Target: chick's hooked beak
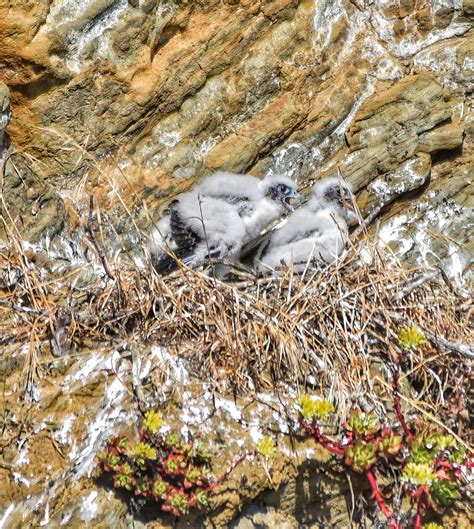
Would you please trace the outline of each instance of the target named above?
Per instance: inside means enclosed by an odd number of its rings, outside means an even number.
[[[294,190],[292,190],[290,194],[283,198],[282,199],[282,203],[286,210],[293,213],[294,209],[293,202],[298,203],[300,202],[301,198],[301,196],[298,191]]]

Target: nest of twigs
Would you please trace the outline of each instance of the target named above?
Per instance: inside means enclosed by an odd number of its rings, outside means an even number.
[[[0,268],[3,345],[15,342],[30,345],[26,372],[30,381],[48,355],[73,355],[85,345],[130,342],[138,344],[161,344],[187,361],[193,374],[222,390],[245,391],[280,389],[288,384],[311,387],[334,401],[343,413],[355,404],[364,408],[378,408],[390,401],[389,368],[395,362],[403,362],[402,384],[410,381],[409,401],[418,411],[437,416],[449,417],[451,426],[461,427],[466,412],[472,352],[473,332],[469,324],[471,306],[468,300],[436,272],[408,271],[386,264],[376,252],[369,265],[359,260],[355,250],[337,267],[306,267],[300,274],[290,269],[276,275],[260,277],[246,274],[244,279],[233,283],[223,283],[208,275],[185,268],[168,277],[159,277],[150,265],[140,268],[107,260],[97,247],[94,266],[104,272],[87,286],[78,287],[77,276],[83,268],[43,277],[24,253],[12,250],[2,254]],[[405,351],[398,340],[400,329],[413,326],[421,328],[429,343],[413,351]]]

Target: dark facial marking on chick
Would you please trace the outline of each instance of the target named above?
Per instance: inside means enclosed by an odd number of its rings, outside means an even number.
[[[336,186],[332,186],[327,189],[325,194],[325,198],[331,202],[335,202],[340,206],[344,206],[346,202],[350,202],[351,198],[350,191],[345,187]],[[342,190],[342,195],[341,193]]]

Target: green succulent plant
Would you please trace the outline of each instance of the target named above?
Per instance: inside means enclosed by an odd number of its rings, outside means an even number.
[[[257,443],[256,448],[257,452],[262,455],[266,457],[270,458],[274,456],[277,450],[273,439],[268,436],[266,436]]]
[[[416,486],[431,485],[436,478],[437,478],[437,474],[432,469],[431,465],[424,463],[419,463],[409,462],[405,467],[402,474],[401,479],[402,483],[409,483]]]
[[[167,461],[165,466],[167,471],[171,473],[175,473],[178,469],[178,465],[175,459],[173,459],[168,461]]]
[[[458,487],[456,483],[448,480],[434,479],[430,491],[430,495],[433,500],[438,505],[443,508],[448,506],[455,500],[460,498],[461,496],[458,490]]]
[[[452,435],[448,435],[438,428],[419,420],[407,424],[400,406],[398,383],[398,375],[393,378],[393,407],[399,424],[392,426],[389,421],[381,424],[375,415],[364,413],[358,410],[351,411],[338,439],[323,434],[316,420],[321,414],[316,405],[317,401],[306,396],[300,397],[298,404],[300,408],[298,419],[306,435],[313,439],[330,453],[339,456],[344,456],[345,463],[353,470],[364,474],[371,488],[373,497],[387,521],[388,526],[394,529],[401,529],[406,526],[400,523],[394,515],[377,482],[380,469],[390,470],[387,475],[395,474],[403,484],[402,494],[411,498],[411,504],[416,503],[416,508],[409,526],[417,529],[421,529],[423,516],[428,508],[440,512],[453,501],[461,497],[462,474],[466,468],[473,467],[474,462],[467,454],[465,447],[458,444]],[[424,336],[417,328],[409,328],[400,332],[400,340],[406,349],[418,347],[427,342]],[[439,525],[433,523],[422,525],[426,529],[440,529]]]
[[[345,450],[345,461],[354,470],[358,472],[362,472],[370,468],[377,460],[377,447],[371,443],[366,443],[358,439],[353,446]]]
[[[211,483],[211,453],[194,441],[185,441],[177,433],[159,434],[164,422],[157,412],[149,411],[146,416],[139,434],[140,441],[134,444],[122,437],[112,437],[107,443],[105,449],[98,452],[95,458],[96,466],[93,472],[94,477],[98,478],[103,474],[108,475],[115,487],[127,490],[145,502],[152,501],[157,502],[161,510],[180,516],[187,513],[192,507],[203,508],[208,504],[208,493],[220,483],[227,478],[229,471],[224,473],[220,478]],[[245,459],[247,455],[254,455],[254,452],[248,452],[234,463],[232,470]],[[264,446],[270,451],[272,441],[265,440]],[[145,504],[141,500],[140,505]]]
[[[439,432],[431,430],[424,426],[422,429],[418,429],[416,436],[411,442],[410,449],[410,460],[417,463],[429,463],[435,458],[438,451],[438,446]]]
[[[462,464],[465,460],[467,455],[467,450],[465,446],[458,444],[452,435],[444,435],[440,432],[439,435],[436,439],[436,446],[438,454],[442,453],[446,454],[447,460],[452,463]]]
[[[135,486],[135,493],[138,494],[143,494],[143,495],[147,493],[149,489],[149,481],[147,477],[146,476],[142,476],[137,479]]]
[[[114,486],[117,488],[124,488],[128,490],[132,490],[133,486],[133,483],[132,476],[129,474],[122,472],[114,476]]]
[[[416,326],[402,328],[399,333],[399,340],[401,345],[403,349],[407,351],[411,350],[416,349],[421,346],[428,344],[425,334]]]
[[[107,460],[109,455],[109,452],[105,450],[102,450],[98,452],[95,457],[96,462],[102,462]]]
[[[155,495],[160,498],[166,493],[169,487],[169,483],[161,479],[158,479],[153,482],[152,489]]]
[[[202,473],[198,468],[194,467],[190,467],[185,476],[186,481],[193,483],[201,479],[202,477]]]
[[[212,456],[211,452],[203,447],[199,444],[195,444],[190,454],[191,457],[193,457],[198,460],[198,461],[207,465],[211,463]]]
[[[465,463],[467,456],[467,450],[465,446],[460,446],[458,445],[449,449],[448,448],[447,460],[452,463],[457,463],[455,464],[461,465]]]
[[[398,454],[402,448],[402,436],[395,434],[391,429],[388,434],[379,441],[378,446],[378,452],[386,456],[393,456]]]
[[[354,410],[350,412],[346,425],[346,428],[348,431],[360,436],[370,436],[380,430],[380,424],[376,416],[372,414],[367,414],[358,410]]]
[[[161,416],[157,411],[151,410],[146,413],[144,422],[143,423],[143,428],[149,432],[153,434],[157,434],[164,424],[164,422]]]
[[[121,461],[121,457],[115,454],[110,454],[107,459],[106,463],[111,469],[115,469],[120,465]]]
[[[176,433],[172,432],[166,436],[165,441],[166,446],[170,448],[176,447],[180,442],[180,438]]]
[[[197,502],[198,506],[203,507],[207,506],[208,504],[208,493],[204,491],[199,491],[196,495]]]
[[[157,460],[157,453],[156,449],[147,443],[140,442],[135,445],[131,451],[131,453],[135,458],[138,464],[143,466],[146,460]]]
[[[317,399],[307,395],[303,395],[299,397],[298,402],[300,409],[301,414],[306,420],[310,421],[318,419],[322,420],[326,420],[330,414],[334,412],[334,407],[329,401],[325,400]]]
[[[171,503],[170,501],[171,506],[178,510],[180,514],[185,514],[188,512],[189,508],[189,501],[184,494],[178,492],[174,494],[173,494],[171,498]]]

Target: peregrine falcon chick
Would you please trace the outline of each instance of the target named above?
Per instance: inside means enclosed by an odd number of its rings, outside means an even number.
[[[313,185],[312,196],[308,203],[290,215],[286,224],[272,234],[269,244],[260,259],[257,267],[264,270],[279,268],[284,264],[288,265],[306,263],[312,259],[329,264],[337,262],[346,246],[348,238],[348,222],[354,214],[351,204],[351,193],[348,184],[337,178],[326,178]]]
[[[170,255],[169,249],[187,265],[198,266],[209,257],[231,260],[238,258],[241,248],[270,223],[281,216],[285,210],[292,210],[291,200],[300,198],[294,181],[282,176],[271,176],[259,181],[257,177],[223,172],[219,172],[207,178],[193,190],[182,195],[170,207],[170,214],[162,218],[159,223],[160,233],[153,238],[165,245],[153,262],[158,273],[165,274],[177,269],[176,260]]]

